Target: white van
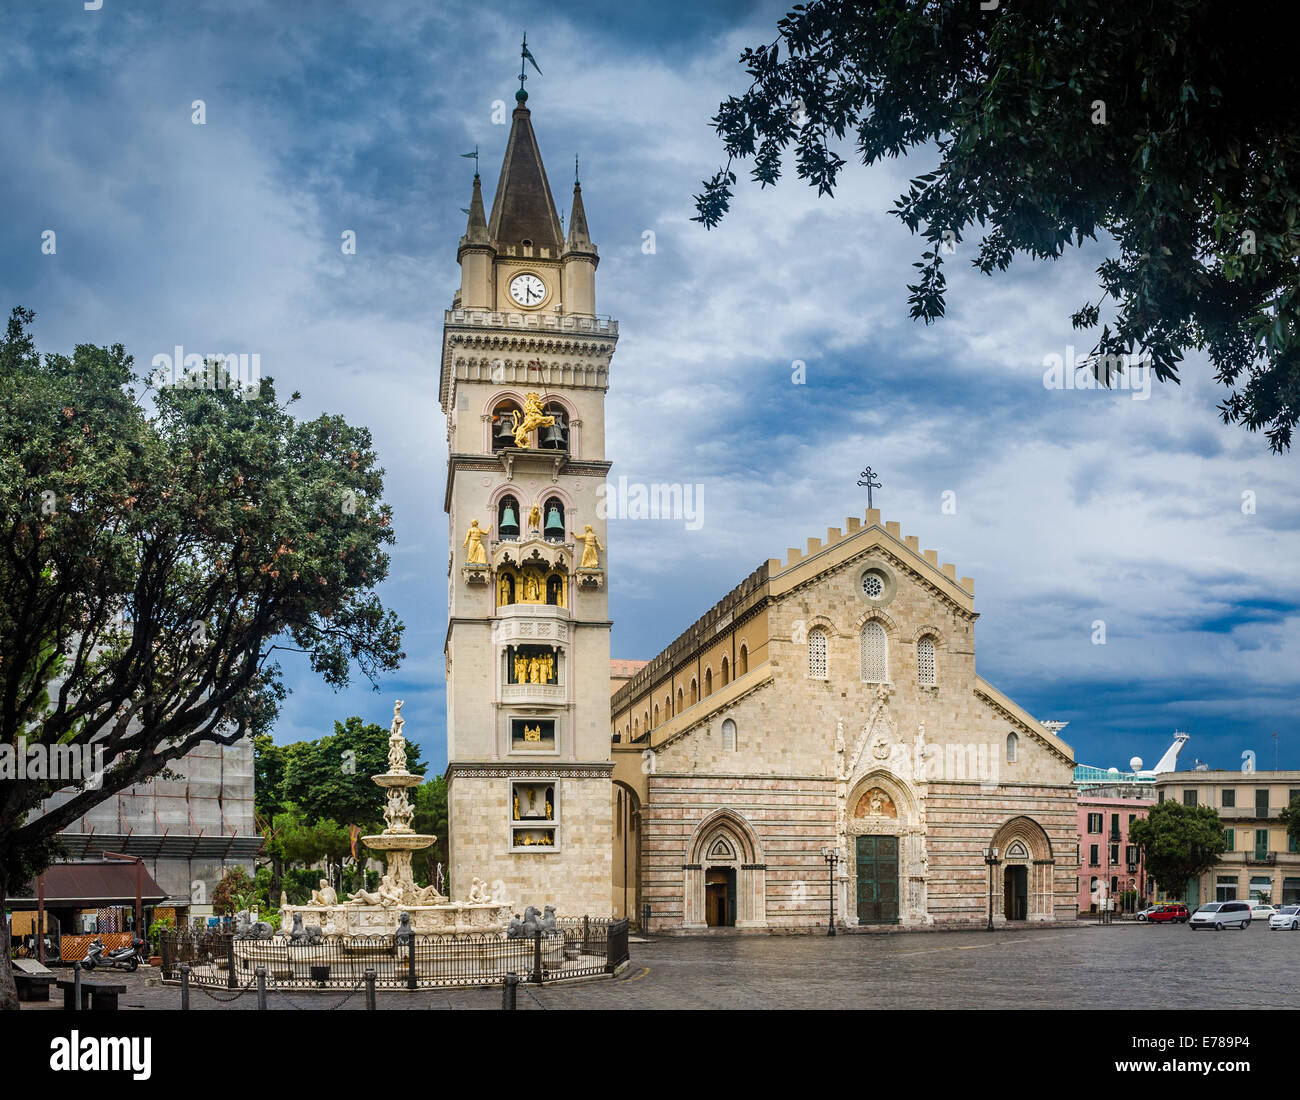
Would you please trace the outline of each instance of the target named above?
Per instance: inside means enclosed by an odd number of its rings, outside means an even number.
[[[1192,915],[1188,924],[1190,929],[1211,928],[1219,930],[1230,927],[1236,927],[1244,930],[1251,923],[1251,910],[1249,904],[1243,901],[1227,901],[1225,902],[1212,902],[1202,905]]]

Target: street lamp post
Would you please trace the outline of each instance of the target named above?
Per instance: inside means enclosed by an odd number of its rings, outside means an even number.
[[[986,931],[994,931],[993,918],[993,890],[994,868],[1000,863],[999,849],[995,847],[983,849],[984,860],[989,869],[988,912],[988,921]]]
[[[836,849],[828,846],[822,848],[822,854],[829,867],[830,903],[827,936],[836,936],[835,919],[835,868],[840,859],[840,852]]]

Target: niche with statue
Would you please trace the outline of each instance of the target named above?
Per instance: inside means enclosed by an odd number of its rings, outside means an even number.
[[[549,782],[522,781],[512,783],[511,828],[511,848],[552,848],[556,845],[559,816],[554,784]]]
[[[542,684],[555,685],[559,683],[559,654],[555,647],[531,644],[506,647],[507,684]]]

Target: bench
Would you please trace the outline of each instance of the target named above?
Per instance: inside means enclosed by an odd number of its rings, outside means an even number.
[[[55,982],[56,977],[54,973],[38,961],[33,959],[14,959],[12,962],[17,993],[20,1001],[48,1001],[50,997],[49,987]]]
[[[83,977],[81,981],[81,1009],[113,1011],[118,1009],[118,996],[126,992],[126,983],[115,983]],[[75,983],[74,979],[59,979],[56,984],[64,993],[64,1010],[73,1010],[78,1007],[76,1004]]]

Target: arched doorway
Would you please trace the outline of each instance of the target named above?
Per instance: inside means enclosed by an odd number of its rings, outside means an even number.
[[[688,862],[684,866],[684,891],[683,928],[766,928],[765,869],[755,831],[740,814],[730,809],[719,809],[708,815],[695,829],[687,849]]]
[[[640,920],[640,912],[641,802],[635,790],[624,782],[614,780],[612,793],[614,830],[613,842],[611,911],[616,918],[629,917],[635,922]]]
[[[1054,916],[1054,860],[1049,838],[1040,824],[1028,817],[1020,816],[1011,819],[999,828],[992,840],[992,845],[998,849],[1003,868],[1000,912],[995,911],[994,918],[1009,922],[1053,920]]]
[[[861,924],[919,924],[928,922],[924,866],[924,835],[915,801],[910,787],[891,772],[876,767],[851,785],[845,804],[846,830],[846,857],[843,904],[846,921]]]

